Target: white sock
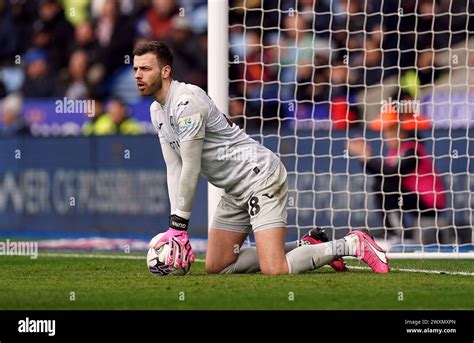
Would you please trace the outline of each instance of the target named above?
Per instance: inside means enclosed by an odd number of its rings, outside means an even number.
[[[233,263],[225,268],[220,272],[221,274],[244,273],[254,273],[260,271],[257,253],[255,246],[241,249],[238,257],[236,262]],[[286,253],[298,247],[298,241],[293,242],[285,243],[285,251]]]
[[[304,245],[293,250],[286,254],[290,274],[296,274],[312,270],[320,267],[331,262],[339,256],[343,256],[349,249],[347,241],[343,239],[337,240],[315,245]]]

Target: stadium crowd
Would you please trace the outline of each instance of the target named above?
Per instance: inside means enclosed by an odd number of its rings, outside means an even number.
[[[434,55],[468,38],[468,32],[474,32],[474,21],[468,19],[474,5],[467,0],[421,0],[414,2],[391,0],[356,1],[351,0],[230,0],[229,30],[230,94],[230,114],[237,122],[247,117],[246,126],[260,126],[260,117],[269,125],[281,118],[348,119],[360,118],[354,98],[357,92],[378,85],[391,75],[401,75],[401,86],[415,98],[422,88],[435,82],[449,68],[435,64]],[[133,77],[131,52],[135,44],[144,40],[163,40],[170,44],[175,54],[174,78],[207,89],[207,0],[0,0],[0,98],[7,97],[6,115],[2,115],[2,133],[27,132],[21,113],[22,99],[58,98],[77,99],[94,99],[99,102],[116,99],[120,107],[139,100]],[[134,129],[122,130],[121,123],[109,117],[107,134],[140,132]],[[122,120],[134,121],[124,112]],[[87,134],[94,134],[90,127],[83,130]]]
[[[174,78],[206,88],[207,58],[206,54],[207,34],[207,5],[205,0],[42,0],[0,0],[0,61],[1,67],[0,98],[6,97],[8,116],[2,116],[2,133],[25,133],[21,112],[23,99],[59,98],[76,99],[93,99],[102,104],[112,98],[116,100],[107,106],[106,112],[110,112],[126,103],[139,100],[131,65],[134,59],[131,55],[134,45],[143,40],[163,40],[172,46],[175,56],[175,63],[180,67],[174,69]],[[138,133],[137,128],[131,130],[129,125],[123,125],[123,120],[128,119],[127,115],[116,116],[112,113],[106,113],[109,118],[99,120],[99,128],[95,130],[88,125],[84,129],[84,134]],[[98,110],[95,122],[103,111]],[[204,52],[197,57],[196,51]]]
[[[331,118],[335,120],[342,118],[355,119],[362,116],[354,105],[356,93],[381,84],[384,79],[398,74],[400,80],[400,92],[409,92],[414,99],[422,92],[424,87],[431,85],[444,73],[448,73],[448,66],[436,65],[434,55],[466,40],[474,28],[474,21],[469,20],[469,13],[473,13],[473,3],[468,1],[432,0],[409,1],[387,0],[358,1],[350,0],[290,0],[246,1],[246,11],[242,8],[243,1],[235,0],[230,19],[231,63],[231,92],[233,99],[230,112],[237,117],[241,111],[248,117],[255,116],[255,126],[260,126],[260,117],[264,117],[266,124],[278,117],[324,119]],[[254,10],[263,5],[264,10]]]

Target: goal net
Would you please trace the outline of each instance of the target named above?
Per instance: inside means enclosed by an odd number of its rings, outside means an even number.
[[[372,0],[229,0],[228,5],[228,92],[230,118],[256,139],[279,154],[288,171],[289,193],[289,238],[297,238],[315,226],[324,227],[331,238],[339,238],[354,229],[367,228],[388,249],[390,257],[472,257],[473,223],[473,151],[471,123],[474,118],[474,75],[472,69],[474,65],[474,20],[469,20],[474,6],[470,0]]]

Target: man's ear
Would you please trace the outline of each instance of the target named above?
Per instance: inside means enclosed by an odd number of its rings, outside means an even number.
[[[165,79],[169,78],[171,75],[171,67],[169,65],[165,65],[162,69],[162,78]]]

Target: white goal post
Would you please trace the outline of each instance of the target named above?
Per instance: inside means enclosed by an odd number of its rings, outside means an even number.
[[[208,93],[221,111],[225,111],[229,106],[228,69],[228,5],[227,0],[209,0],[208,5]],[[214,212],[218,204],[222,191],[208,182],[208,227],[210,228]]]
[[[470,1],[420,0],[409,2],[398,0],[208,0],[208,92],[219,108],[254,138],[278,154],[287,168],[289,185],[289,239],[296,239],[315,226],[324,227],[331,239],[339,238],[354,229],[367,228],[387,250],[390,258],[417,259],[449,259],[474,258],[474,158],[474,23],[470,18],[474,9]],[[222,191],[208,185],[208,218],[209,226]],[[397,114],[396,149],[390,146],[388,135],[392,113]],[[346,144],[355,138],[368,152],[366,161]],[[396,174],[384,167],[399,160]],[[376,172],[372,161],[381,168]]]

